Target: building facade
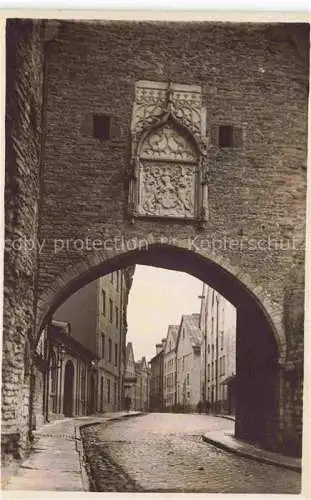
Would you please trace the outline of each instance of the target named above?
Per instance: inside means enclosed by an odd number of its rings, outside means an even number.
[[[176,344],[178,332],[178,325],[169,325],[166,340],[163,358],[163,366],[164,364],[163,373],[164,377],[163,384],[164,398],[163,396],[164,405],[165,409],[172,409],[176,403]]]
[[[125,347],[127,327],[126,316],[128,297],[132,282],[134,268],[128,268],[119,270],[95,280],[79,290],[74,294],[56,311],[54,318],[59,321],[69,321],[72,327],[72,334],[77,341],[92,352],[98,359],[96,367],[96,374],[92,383],[92,389],[94,396],[91,402],[91,413],[119,410],[123,407],[123,381],[125,365]]]
[[[182,315],[178,333],[176,349],[177,371],[177,405],[180,405],[186,409],[195,410],[200,399],[200,384],[201,348],[202,336],[199,327],[199,314]]]
[[[135,408],[136,400],[136,385],[137,379],[134,354],[132,342],[128,342],[126,348],[126,362],[124,376],[124,394],[125,398],[130,398],[131,404],[130,406],[132,410]]]
[[[135,362],[133,347],[132,343],[128,342],[126,349],[126,367],[124,377],[124,383],[125,397],[129,397],[131,401],[131,405],[130,406],[132,410],[142,411],[146,412],[149,411],[150,403],[150,385],[151,373],[144,356],[139,362]]]
[[[147,30],[143,23],[123,23],[129,49],[125,51],[119,23],[107,25],[26,19],[9,19],[6,28],[7,66],[6,70],[5,241],[15,241],[18,235],[22,240],[46,242],[40,252],[5,246],[2,385],[2,442],[5,455],[21,454],[32,431],[32,415],[27,406],[33,395],[29,375],[24,376],[27,358],[34,367],[33,353],[42,329],[50,319],[60,298],[80,280],[87,283],[100,263],[109,268],[113,259],[124,258],[127,266],[126,253],[115,249],[108,253],[88,250],[60,252],[55,260],[55,234],[74,239],[87,224],[92,230],[92,239],[115,238],[123,231],[128,240],[158,234],[168,239],[174,234],[178,242],[150,254],[149,264],[158,265],[164,261],[178,269],[196,273],[202,279],[210,273],[213,282],[241,312],[239,316],[239,344],[237,350],[238,386],[236,436],[245,439],[257,439],[262,445],[291,454],[301,454],[304,341],[305,225],[306,206],[310,31],[308,23],[255,23],[226,25],[221,23],[150,23]],[[206,198],[210,217],[207,228],[198,234],[192,225],[152,219],[130,228],[126,211],[129,183],[136,179],[134,163],[130,163],[128,146],[132,146],[131,112],[141,108],[132,102],[137,81],[150,78],[155,82],[190,82],[194,93],[201,88],[205,113],[196,113],[195,100],[193,106],[175,106],[186,121],[189,116],[202,116],[202,127],[194,134],[205,137],[210,146],[203,178],[211,187]],[[257,249],[215,248],[203,244],[212,233],[218,241],[224,238],[236,238],[238,233],[249,235],[257,241],[270,234],[279,241],[285,238],[299,242],[284,252],[271,252],[269,245]],[[154,92],[149,92],[146,117],[148,126],[158,118],[154,115],[170,100],[162,96],[161,88],[154,103]],[[101,113],[107,103],[111,127],[102,127],[114,133],[102,140],[92,126],[94,117]],[[200,235],[203,242],[184,256],[178,241]],[[141,134],[145,138],[149,128],[143,123]],[[150,43],[156,51],[150,58]],[[131,66],[130,78],[123,77]],[[110,51],[97,49],[108,46]],[[160,175],[156,183],[164,182]]]
[[[42,332],[36,350],[37,368],[35,378],[36,387],[33,412],[34,418],[33,425],[36,429],[44,423],[65,416],[70,417],[87,415],[93,412],[95,369],[98,358],[88,349],[75,340],[70,323],[52,321]]]
[[[162,343],[156,344],[156,354],[150,361],[151,378],[150,385],[150,411],[161,411],[164,406],[163,378],[164,368],[164,351],[165,347],[166,339],[162,339]]]
[[[135,410],[145,412],[149,411],[150,403],[150,384],[151,374],[150,370],[147,365],[145,357],[142,357],[142,359],[135,363],[136,378],[137,378],[136,384],[135,399]]]
[[[220,413],[234,413],[235,409],[235,387],[236,365],[236,308],[217,292],[204,283],[201,299],[200,326],[202,333],[201,360],[201,400],[210,411]]]

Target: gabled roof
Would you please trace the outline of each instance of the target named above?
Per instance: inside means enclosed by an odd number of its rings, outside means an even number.
[[[48,337],[55,342],[63,345],[67,351],[71,353],[73,356],[77,356],[81,359],[84,359],[90,361],[97,360],[100,358],[94,354],[89,350],[72,337],[68,335],[67,331],[67,324],[65,323],[61,325],[53,320],[51,325],[49,327],[47,333]]]
[[[126,348],[126,365],[127,365],[130,358],[132,355],[132,359],[133,359],[135,363],[135,360],[134,355],[132,342],[128,342]]]
[[[201,346],[202,338],[202,333],[199,327],[200,314],[194,313],[190,315],[182,315],[180,326],[179,325],[178,338],[176,344],[177,349],[178,345],[182,328],[185,328],[187,334],[193,347],[197,347]]]
[[[146,357],[145,359],[144,355],[141,360],[137,361],[135,364],[136,369],[141,370],[147,369]]]
[[[169,347],[169,343],[171,339],[173,343],[173,346],[171,350],[174,350],[176,347],[176,341],[177,341],[179,325],[169,325],[168,328],[165,346],[164,352],[165,354],[170,352]]]

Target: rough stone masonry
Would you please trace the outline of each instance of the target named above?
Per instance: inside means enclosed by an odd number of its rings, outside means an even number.
[[[32,419],[32,355],[39,332],[58,305],[76,289],[99,275],[134,262],[142,262],[187,271],[213,285],[237,307],[241,346],[240,371],[248,381],[241,385],[241,400],[238,429],[241,437],[250,437],[256,408],[252,388],[258,387],[260,403],[265,401],[258,381],[266,377],[266,387],[274,386],[266,414],[259,423],[259,438],[265,446],[294,454],[300,454],[302,410],[303,312],[308,80],[309,74],[309,26],[305,24],[268,24],[113,22],[88,22],[9,20],[7,25],[6,164],[6,240],[36,241],[35,250],[17,249],[8,243],[5,258],[2,430],[5,454],[20,454],[27,441]],[[136,83],[143,80],[201,87],[205,117],[206,162],[208,166],[208,215],[201,228],[190,221],[132,216],[128,202],[131,169],[132,147],[137,139],[130,134]],[[121,236],[124,241],[150,241],[150,252],[111,244],[96,251],[72,246],[75,240],[114,241]],[[199,241],[222,242],[244,240],[244,245],[202,245]],[[102,118],[102,137],[94,127],[96,117]],[[230,130],[231,138],[224,147],[222,133]],[[55,242],[70,242],[55,252]],[[176,128],[183,135],[183,126],[177,123]],[[243,400],[243,391],[249,395],[250,401]],[[286,241],[286,249],[275,244]],[[264,243],[249,246],[248,241]],[[269,374],[265,376],[265,359]]]

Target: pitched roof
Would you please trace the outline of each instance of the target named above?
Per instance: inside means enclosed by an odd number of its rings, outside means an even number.
[[[172,333],[171,334],[174,341],[175,342],[176,342],[178,333],[179,325],[169,325],[168,329],[168,333]]]
[[[143,356],[142,359],[138,360],[135,364],[136,369],[142,369],[147,368],[147,365],[145,356]]]
[[[128,361],[132,353],[132,356],[135,363],[133,348],[132,342],[128,342],[126,348],[126,366],[128,363]]]
[[[199,327],[200,314],[194,313],[190,315],[183,315],[181,321],[178,334],[178,342],[180,338],[180,333],[182,327],[186,329],[188,335],[193,347],[197,347],[201,345],[202,339],[202,333]]]
[[[168,354],[176,348],[176,341],[177,341],[179,325],[169,325],[168,327],[164,351],[165,354]],[[173,344],[170,349],[170,343],[171,339]]]
[[[100,359],[99,357],[91,352],[90,350],[85,347],[67,333],[68,327],[65,322],[61,325],[53,320],[51,325],[48,329],[48,336],[53,340],[64,345],[65,349],[69,352],[74,356],[91,361]]]

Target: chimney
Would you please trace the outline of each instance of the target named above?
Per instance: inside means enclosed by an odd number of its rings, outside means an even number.
[[[164,351],[166,344],[166,338],[162,339],[162,348]]]
[[[156,354],[159,354],[162,350],[163,347],[162,344],[156,344]]]

